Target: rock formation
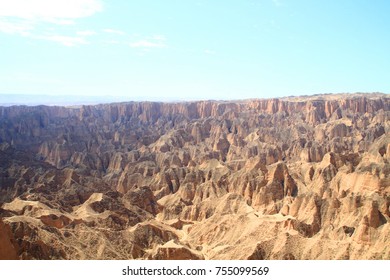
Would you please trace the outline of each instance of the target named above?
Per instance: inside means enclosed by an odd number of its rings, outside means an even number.
[[[22,106],[0,107],[0,259],[390,259],[390,121],[390,98],[383,94],[341,94],[237,101],[233,102],[209,101],[170,103],[148,102],[133,102],[74,107],[38,106]]]

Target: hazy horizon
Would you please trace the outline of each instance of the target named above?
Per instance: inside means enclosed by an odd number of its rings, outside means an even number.
[[[168,103],[181,102],[208,101],[233,101],[231,102],[242,100],[253,99],[286,98],[313,97],[323,95],[336,95],[345,94],[349,95],[358,94],[372,95],[373,94],[388,95],[388,93],[374,92],[347,92],[343,93],[319,93],[303,95],[292,95],[268,97],[264,98],[262,97],[227,99],[214,99],[210,98],[196,99],[171,99],[135,98],[131,99],[130,97],[122,96],[85,96],[63,95],[47,95],[39,94],[41,95],[29,94],[0,94],[0,106],[13,106],[17,105],[36,106],[40,105],[55,106],[68,106],[91,105],[126,102],[164,102]]]

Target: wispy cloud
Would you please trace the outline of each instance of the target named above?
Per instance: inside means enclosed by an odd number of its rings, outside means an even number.
[[[113,45],[117,45],[121,43],[120,41],[116,40],[107,40],[103,41],[103,43]]]
[[[207,49],[203,51],[205,52],[204,53],[211,55],[217,54],[216,53],[216,51]]]
[[[133,42],[132,42],[128,45],[133,48],[141,48],[145,49],[156,48],[162,48],[166,47],[165,40],[166,42],[166,38],[164,36],[160,35],[156,35],[149,38],[144,39]]]
[[[158,48],[165,47],[165,44],[160,42],[154,42],[145,40],[141,40],[133,43],[128,44],[131,46],[129,47],[138,48]]]
[[[151,37],[153,40],[161,41],[165,41],[166,39],[166,37],[162,35],[155,35]]]
[[[272,0],[272,1],[275,5],[275,6],[279,7],[283,5],[282,4],[280,0]]]
[[[34,28],[32,25],[27,22],[23,21],[13,22],[15,21],[9,21],[6,19],[1,20],[0,18],[0,32],[6,33],[9,34],[16,34],[20,35],[25,36],[29,35],[30,33]]]
[[[120,30],[105,28],[107,29],[103,29],[102,31],[108,33],[120,35],[124,35],[126,33]]]
[[[101,0],[13,0],[0,0],[0,32],[10,34],[25,36],[30,38],[47,40],[57,42],[65,46],[74,46],[78,44],[86,44],[86,36],[95,35],[94,31],[80,31],[76,32],[76,36],[66,36],[55,34],[60,32],[55,32],[55,26],[74,25],[77,19],[88,17],[103,10],[103,5]],[[53,34],[46,35],[40,27],[41,23],[49,24],[49,28],[53,29]]]
[[[90,36],[98,34],[94,31],[90,30],[85,30],[83,31],[77,31],[76,34],[80,36]]]
[[[65,46],[72,47],[78,45],[86,44],[88,43],[85,38],[81,37],[71,36],[51,35],[47,36],[42,36],[39,38],[44,39],[50,41],[56,42],[61,44]]]
[[[31,20],[46,21],[66,20],[81,18],[90,16],[103,10],[103,6],[100,0],[58,0],[54,1],[46,0],[0,0],[0,17],[13,17],[27,19]]]

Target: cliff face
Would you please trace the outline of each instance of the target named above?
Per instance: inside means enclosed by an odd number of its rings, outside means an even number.
[[[12,234],[8,226],[0,219],[0,260],[14,260],[18,259],[17,250],[15,249],[16,245],[12,242],[13,240]]]
[[[11,235],[18,243],[17,258],[114,259],[142,258],[151,259],[173,258],[222,259],[285,258],[308,259],[386,259],[390,258],[389,230],[390,182],[390,97],[377,94],[368,95],[358,94],[260,100],[247,100],[235,102],[207,101],[180,103],[135,102],[76,107],[0,107],[0,194],[1,216]]]

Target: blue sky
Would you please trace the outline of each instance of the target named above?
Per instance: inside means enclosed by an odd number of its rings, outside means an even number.
[[[128,100],[178,100],[262,98],[293,95],[348,92],[390,92],[390,1],[380,0],[209,0],[41,0],[0,0],[0,94],[23,94],[91,96],[121,96]]]

